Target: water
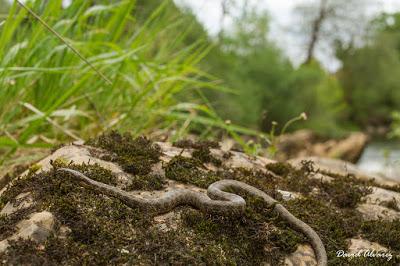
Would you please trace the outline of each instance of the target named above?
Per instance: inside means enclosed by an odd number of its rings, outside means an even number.
[[[369,143],[363,153],[358,163],[357,164],[360,169],[370,173],[380,173],[385,175],[393,179],[400,180],[400,142],[390,141],[374,141]]]

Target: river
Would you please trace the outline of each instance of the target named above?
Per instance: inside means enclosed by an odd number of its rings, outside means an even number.
[[[373,141],[368,144],[363,153],[358,163],[357,164],[360,169],[370,173],[381,173],[393,179],[400,180],[400,141]]]

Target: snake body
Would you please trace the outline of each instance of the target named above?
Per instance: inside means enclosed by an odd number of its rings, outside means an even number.
[[[139,208],[155,214],[160,214],[169,212],[179,205],[190,205],[204,212],[223,215],[241,214],[245,211],[246,202],[241,196],[223,191],[225,190],[234,189],[246,194],[262,198],[269,206],[273,206],[275,211],[292,226],[304,234],[309,240],[314,250],[317,260],[319,266],[323,266],[327,265],[327,256],[324,245],[316,232],[308,225],[291,214],[286,208],[264,192],[254,187],[239,181],[233,180],[222,180],[215,182],[208,187],[207,194],[186,189],[175,189],[166,193],[159,197],[150,199],[143,198],[120,189],[94,180],[86,176],[78,171],[66,168],[58,168],[57,171],[69,173],[77,179],[100,193],[119,199],[128,206],[134,208]]]

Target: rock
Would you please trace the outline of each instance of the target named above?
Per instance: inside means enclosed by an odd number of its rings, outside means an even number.
[[[171,212],[161,215],[159,215],[153,218],[156,227],[157,226],[161,230],[165,232],[172,230],[177,230],[180,222],[181,222],[181,216],[179,212]]]
[[[335,158],[355,163],[360,157],[368,141],[368,136],[361,132],[354,132],[345,138],[337,140],[330,140],[322,141],[316,134],[309,130],[300,130],[293,133],[284,135],[279,137],[278,148],[278,158],[281,160],[285,160],[293,158],[314,156],[330,158]]]
[[[352,162],[357,162],[361,155],[365,147],[368,142],[368,137],[366,134],[359,132],[355,132],[350,134],[347,138],[332,144],[330,149],[328,149],[326,156],[330,158],[339,158],[342,160]]]
[[[380,220],[378,219],[389,220],[400,219],[400,193],[376,187],[372,187],[372,192],[363,198],[364,203],[358,205],[357,209],[362,215],[364,220]]]
[[[101,150],[92,147],[80,145],[75,145],[71,144],[62,147],[49,156],[43,159],[36,164],[38,168],[36,173],[50,170],[52,167],[50,163],[51,161],[55,161],[56,159],[60,159],[67,163],[73,162],[77,164],[84,164],[82,163],[93,165],[98,164],[114,173],[122,183],[126,182],[130,175],[122,170],[118,165],[98,158],[91,154],[100,154],[103,152]],[[0,197],[5,190],[5,187],[0,187]],[[22,178],[28,174],[28,170],[23,172],[21,176]]]
[[[43,171],[51,168],[50,161],[62,158],[66,163],[70,162],[92,164],[96,163],[105,168],[110,170],[119,177],[121,183],[132,177],[123,171],[121,167],[114,163],[100,159],[102,150],[78,144],[73,144],[62,147],[49,156],[38,163],[42,167],[37,171]],[[55,218],[52,213],[45,211],[32,214],[15,225],[17,230],[13,235],[0,241],[0,253],[5,251],[9,245],[9,241],[19,239],[31,239],[38,243],[43,243],[54,230]],[[357,209],[361,212],[362,216],[365,220],[375,220],[381,218],[389,220],[400,218],[400,213],[394,209],[388,208],[387,201],[398,207],[400,200],[399,193],[373,186],[371,194],[364,197],[365,202],[358,205]],[[222,160],[223,167],[229,169],[242,167],[267,172],[265,165],[275,162],[266,158],[247,155],[236,151],[230,151],[231,156],[224,158],[225,151],[217,149],[211,149],[212,155]],[[154,230],[156,241],[161,241],[157,238],[172,236],[174,240],[177,236],[179,229],[186,216],[183,208],[178,208],[171,212],[153,217],[152,225],[149,230]],[[291,160],[291,164],[296,167],[301,167],[301,160],[313,160],[317,169],[344,175],[352,174],[362,179],[367,179],[371,177],[366,175],[353,164],[334,159],[324,159],[313,157],[306,157],[301,159]],[[152,172],[165,176],[163,165],[171,160],[174,156],[179,155],[190,158],[191,154],[190,149],[183,149],[174,147],[169,143],[158,142],[162,151],[161,162],[152,165]],[[304,244],[298,246],[295,252],[285,257],[284,261],[286,265],[317,265],[314,252],[310,245]],[[157,191],[134,191],[130,193],[146,198],[152,198],[176,188],[186,188],[206,193],[206,189],[172,180],[167,180],[167,188]],[[7,203],[0,213],[11,215],[18,210],[29,207],[33,204],[31,194],[25,193],[17,196],[17,204]],[[375,243],[360,239],[354,238],[349,240],[349,251],[356,251],[365,248],[380,250],[385,248]],[[73,226],[62,224],[55,233],[59,240],[64,239],[72,232],[76,233]],[[276,191],[281,194],[284,201],[296,199],[304,195],[298,192],[282,190],[277,187]],[[143,255],[133,247],[118,246],[118,250],[124,254],[134,254],[138,256]],[[321,173],[315,173],[309,177],[326,182],[331,181],[334,177]],[[181,240],[182,248],[196,240],[192,237],[196,230],[192,230],[186,237],[185,241]],[[134,227],[123,232],[131,238],[138,237],[139,227]],[[379,178],[380,184],[398,184],[397,182]],[[216,165],[205,164],[206,169],[218,169]],[[222,246],[215,245],[223,256],[227,255],[225,254]],[[304,131],[299,137],[306,139],[311,137]],[[320,192],[315,186],[311,191],[316,195]],[[213,225],[206,224],[202,225],[207,230]],[[113,225],[113,221],[107,220],[107,225]],[[107,196],[99,195],[105,199],[110,200]],[[334,145],[329,144],[332,151]],[[149,249],[158,247],[148,246]],[[87,209],[79,210],[80,211],[89,211]],[[123,216],[116,219],[125,219]],[[268,177],[274,178],[274,174]],[[110,227],[114,230],[118,227]],[[167,245],[172,244],[170,240]],[[280,178],[276,174],[275,178]],[[126,221],[122,220],[122,225]],[[194,220],[195,225],[198,220]],[[99,217],[95,216],[97,221]]]
[[[285,134],[280,136],[278,140],[278,144],[277,147],[279,152],[278,155],[280,160],[285,160],[289,158],[292,158],[301,156],[305,156],[309,155],[312,149],[312,144],[316,141],[317,137],[312,131],[303,129],[305,130],[299,130],[289,134]]]
[[[8,202],[0,212],[0,215],[9,215],[16,212],[16,211],[24,209],[29,207],[33,205],[33,202],[30,191],[26,193],[23,193],[17,196],[16,198],[16,202],[14,203]]]
[[[380,219],[387,220],[391,221],[396,219],[400,219],[400,212],[394,210],[383,206],[372,204],[360,204],[357,208],[357,209],[362,215],[363,219],[368,221],[371,220],[378,220]]]
[[[23,220],[17,224],[18,232],[8,239],[15,240],[20,238],[25,239],[30,239],[40,243],[44,242],[49,235],[53,229],[55,223],[53,214],[44,210],[43,212],[35,213],[31,215],[29,219]]]
[[[365,250],[383,251],[387,251],[388,249],[375,242],[371,242],[367,240],[359,238],[354,238],[349,240],[350,243],[348,249],[348,253],[353,254],[357,254],[358,252],[367,251]]]
[[[284,263],[288,266],[312,266],[317,265],[317,263],[314,252],[311,246],[309,245],[299,245],[294,253],[293,252],[290,256],[286,257]]]
[[[5,252],[9,245],[9,241],[11,240],[26,239],[30,239],[38,243],[43,243],[51,233],[54,228],[55,219],[52,213],[45,211],[37,213],[33,213],[28,219],[20,221],[16,226],[18,231],[10,237],[0,242],[0,253]]]
[[[0,255],[6,251],[9,246],[9,243],[7,239],[5,240],[0,241]]]
[[[291,200],[294,199],[301,197],[301,194],[299,193],[287,191],[285,191],[277,189],[276,191],[282,195],[282,199],[285,201]]]
[[[301,161],[313,161],[316,170],[320,170],[326,172],[334,173],[342,175],[349,175],[347,174],[353,175],[361,180],[369,180],[374,179],[374,181],[381,185],[395,186],[399,184],[399,181],[390,178],[382,175],[373,175],[373,176],[358,169],[357,166],[351,163],[347,162],[337,159],[324,158],[316,157],[304,157],[300,158],[292,159],[288,161],[293,167],[298,168],[302,167]]]
[[[60,238],[64,238],[64,239],[73,231],[70,228],[64,225],[61,225],[63,226],[59,226],[61,227],[59,228],[57,236]]]
[[[364,198],[366,202],[366,203],[380,205],[387,207],[391,207],[391,208],[399,211],[400,209],[400,193],[376,187],[373,187],[372,190],[371,194],[369,194]]]

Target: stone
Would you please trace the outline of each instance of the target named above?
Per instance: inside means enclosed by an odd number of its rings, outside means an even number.
[[[30,239],[38,243],[43,243],[50,235],[54,228],[55,219],[52,213],[45,211],[42,212],[34,213],[30,215],[28,219],[23,220],[19,222],[16,226],[18,230],[13,235],[6,239],[0,242],[0,253],[5,251],[9,245],[9,241],[11,240],[26,239]]]
[[[360,131],[352,133],[346,138],[338,142],[331,146],[326,155],[327,157],[332,158],[339,158],[342,160],[352,162],[357,162],[361,155],[365,147],[368,142],[368,136]]]
[[[348,240],[350,243],[348,249],[348,253],[353,254],[367,250],[382,251],[387,251],[388,249],[375,242],[371,242],[367,240],[359,238],[355,238]]]
[[[0,254],[5,252],[9,246],[9,243],[7,239],[6,240],[0,241]]]
[[[50,160],[61,158],[67,162],[98,164],[103,167],[109,169],[123,180],[130,177],[117,164],[99,159],[98,154],[102,152],[97,149],[79,144],[65,146],[56,151],[50,156],[40,161],[41,171],[51,169]],[[5,251],[9,245],[9,240],[21,239],[31,239],[38,243],[43,243],[54,230],[55,218],[50,212],[42,211],[31,215],[17,224],[16,233],[0,242],[0,253]],[[365,202],[356,207],[366,220],[376,220],[381,218],[390,220],[400,218],[400,213],[393,209],[388,208],[385,203],[394,199],[399,207],[400,197],[399,193],[376,187],[372,187],[372,193],[364,197]],[[263,157],[251,156],[235,151],[230,151],[232,156],[223,160],[223,166],[227,168],[235,168],[242,167],[266,171],[265,165],[274,161]],[[337,159],[326,159],[311,157],[318,169],[341,174],[352,174],[362,179],[370,179],[354,165]],[[316,265],[315,255],[311,246],[306,244],[297,246],[296,251],[285,258],[285,265]],[[176,230],[181,226],[180,209],[154,217],[154,226],[165,232]],[[163,153],[160,163],[154,165],[153,170],[163,176],[162,162],[168,162],[174,155],[190,156],[192,150],[173,147],[170,143],[159,143]],[[150,198],[174,188],[188,188],[206,193],[206,190],[190,185],[180,183],[172,180],[168,180],[168,187],[159,191],[135,191],[131,193]],[[0,213],[9,215],[20,209],[29,207],[32,203],[32,197],[28,192],[17,196],[17,204],[7,203]],[[365,248],[379,250],[384,248],[378,244],[361,239],[349,239],[349,251],[353,252]],[[285,201],[295,199],[302,196],[300,193],[276,189]],[[62,225],[56,233],[58,238],[66,238],[72,229]],[[334,178],[322,173],[316,173],[310,177],[327,183]],[[211,149],[212,154],[218,158],[222,158],[224,151],[216,149]],[[302,159],[309,159],[309,157],[289,161],[293,166],[300,167]],[[125,249],[121,249],[121,253],[132,252]],[[312,193],[317,193],[315,187]],[[387,181],[382,179],[383,185]],[[206,165],[208,169],[212,166]],[[399,184],[395,182],[390,184]]]
[[[361,180],[369,180],[373,179],[377,183],[381,185],[386,185],[391,186],[398,185],[399,181],[390,178],[382,175],[371,175],[362,171],[354,164],[337,159],[326,158],[316,157],[304,157],[300,158],[292,159],[288,161],[293,167],[298,168],[302,167],[301,161],[312,161],[314,164],[316,170],[322,170],[320,171],[330,172],[342,175],[349,175],[347,174],[353,175],[357,178]]]
[[[312,266],[317,265],[317,263],[314,252],[311,246],[309,245],[299,245],[294,253],[293,253],[285,258],[284,263],[285,265],[290,266]]]
[[[309,130],[299,130],[292,133],[283,135],[279,137],[277,146],[278,148],[278,156],[279,160],[285,160],[293,158],[313,156],[331,158],[335,158],[355,163],[359,159],[369,139],[365,133],[359,132],[354,132],[350,134],[345,138],[337,140],[336,139],[332,139],[324,141],[313,132]]]
[[[17,201],[13,203],[9,202],[8,202],[0,212],[0,215],[9,215],[15,213],[16,211],[31,207],[33,204],[33,202],[30,191],[26,193],[23,193],[17,196],[16,199]]]
[[[381,188],[375,187],[373,187],[372,190],[371,194],[366,195],[364,198],[365,202],[371,204],[381,205],[387,207],[388,207],[388,203],[391,202],[397,207],[397,210],[400,210],[400,193]]]
[[[369,204],[365,203],[364,204],[360,204],[357,208],[357,209],[362,215],[363,219],[368,221],[373,220],[377,220],[381,219],[391,221],[396,219],[400,219],[400,212],[394,210],[383,206],[373,204]]]
[[[287,201],[295,199],[301,197],[301,194],[299,193],[287,191],[285,191],[277,189],[276,191],[282,195],[282,199],[285,201]]]

